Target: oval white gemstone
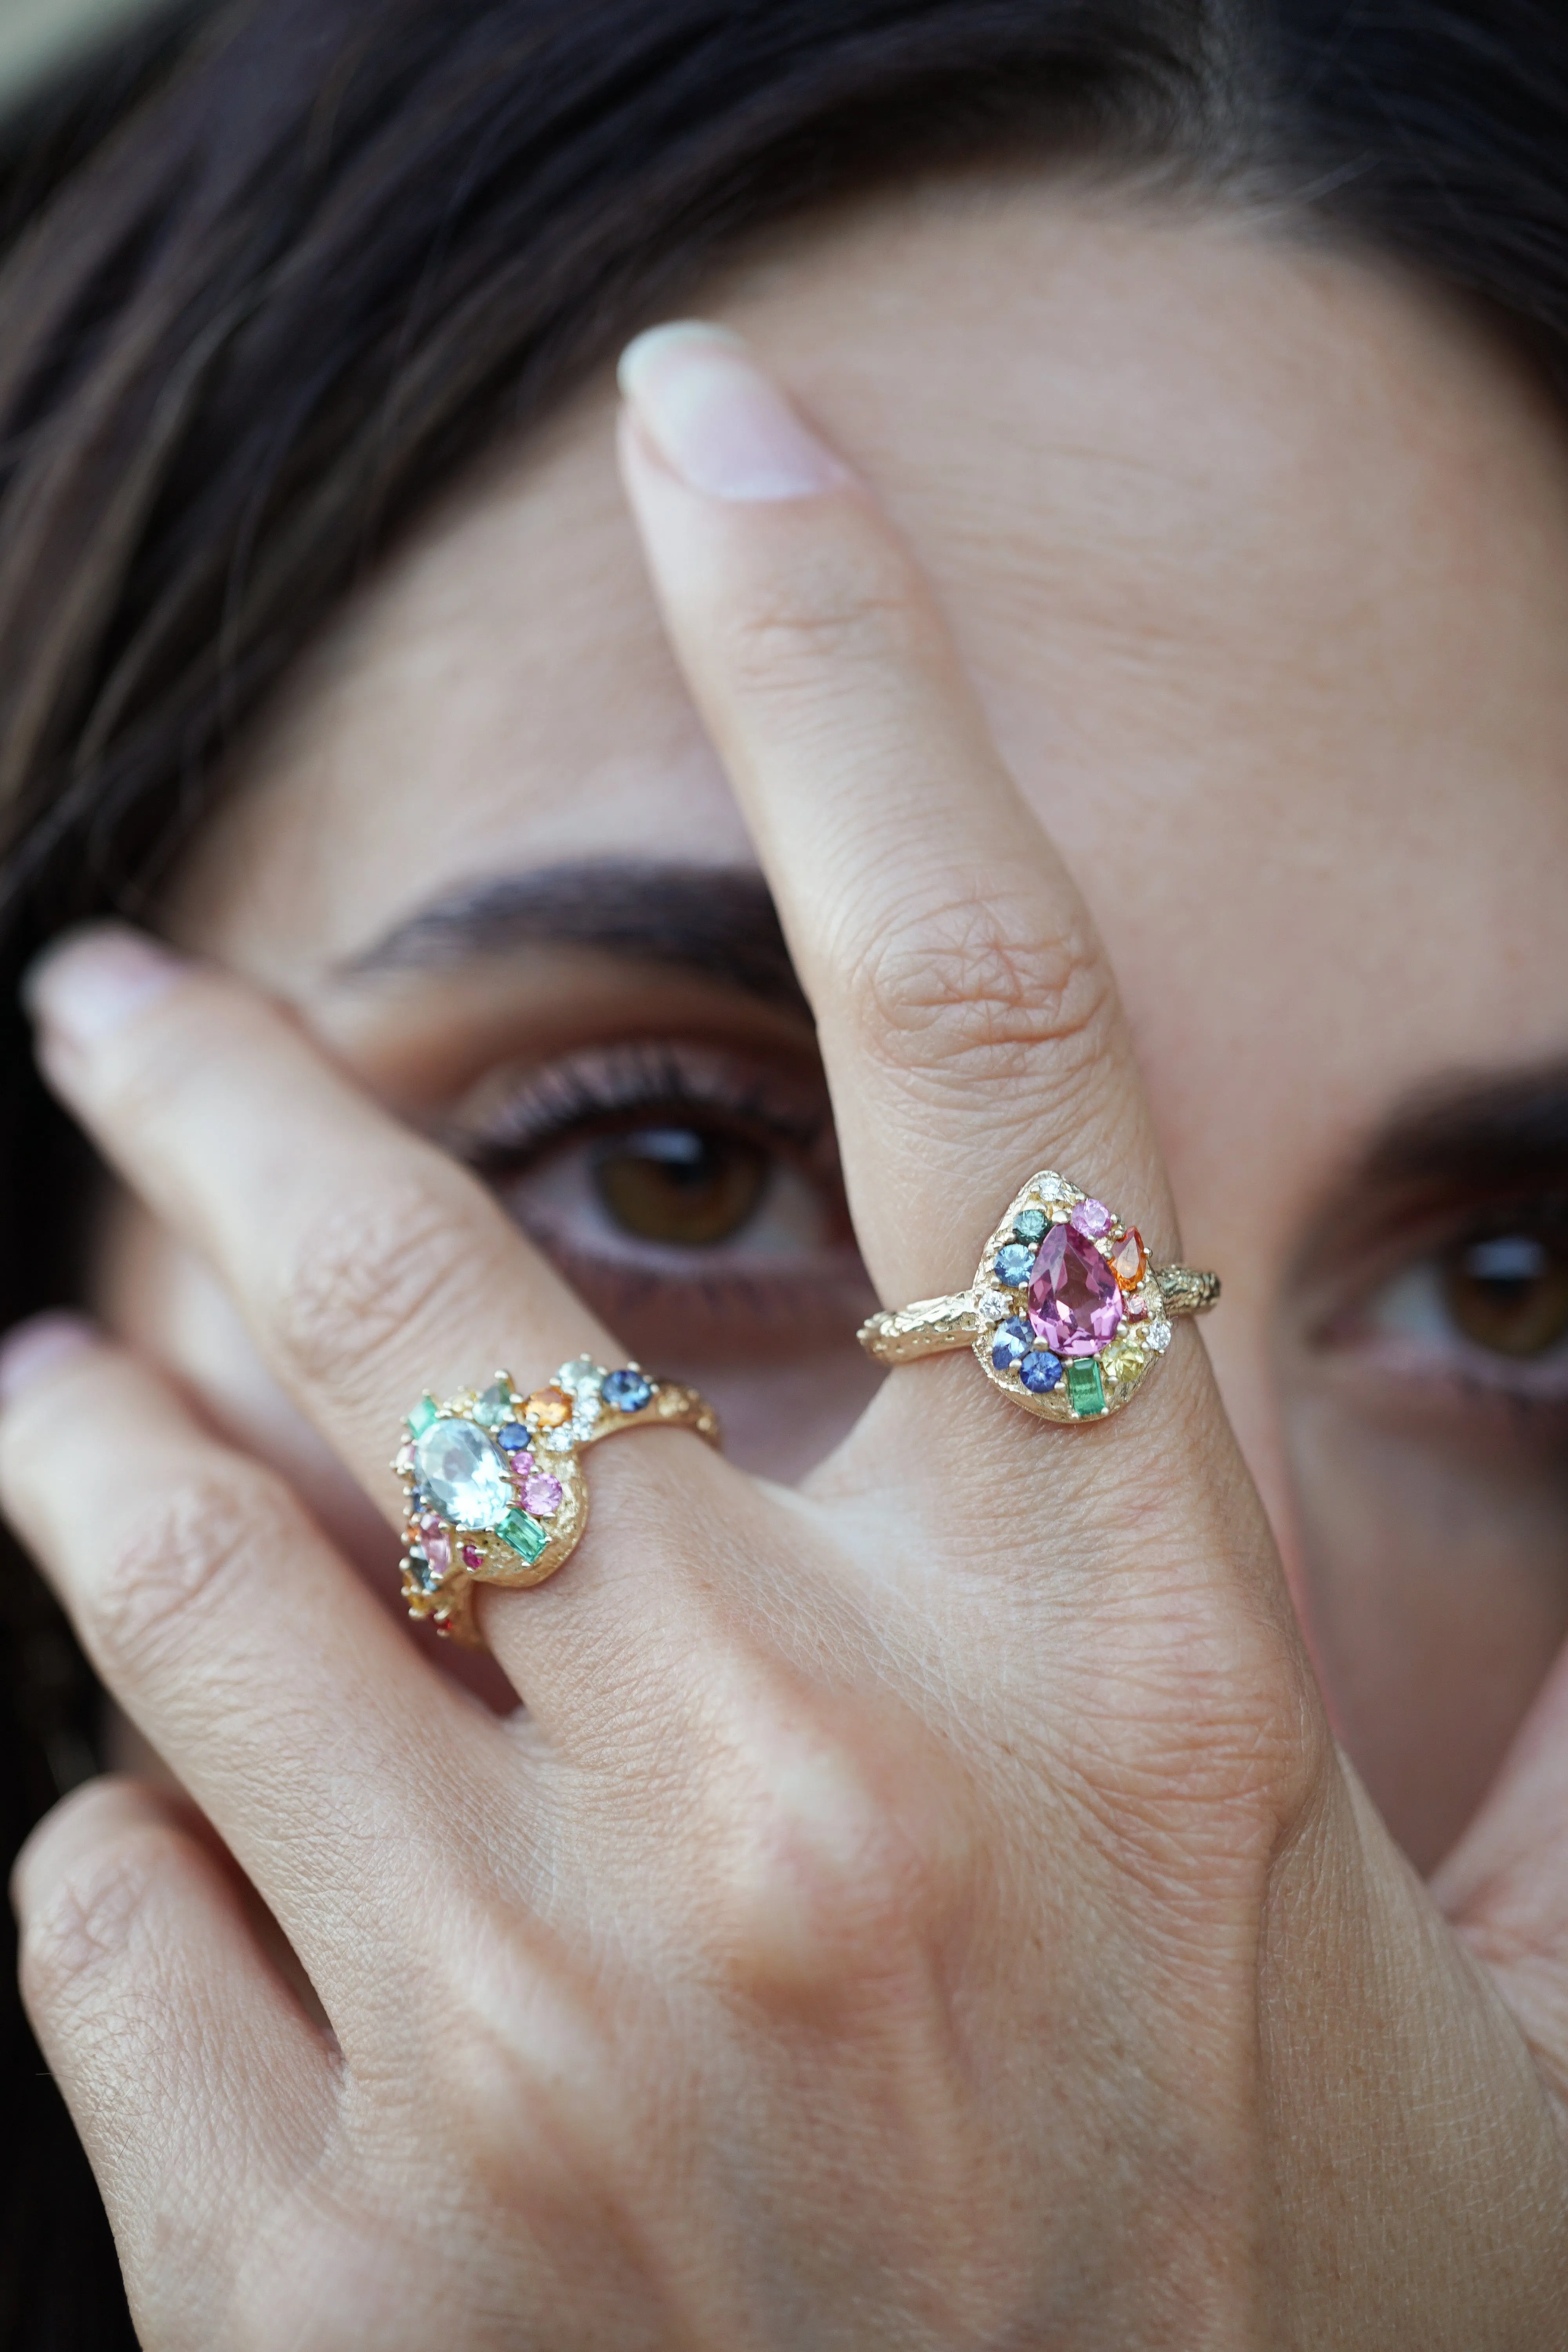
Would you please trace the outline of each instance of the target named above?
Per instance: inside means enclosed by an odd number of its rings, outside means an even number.
[[[515,1494],[503,1458],[488,1436],[471,1423],[461,1419],[437,1420],[418,1439],[416,1450],[416,1472],[419,1483],[442,1516],[459,1527],[479,1529],[497,1528],[515,1502]]]

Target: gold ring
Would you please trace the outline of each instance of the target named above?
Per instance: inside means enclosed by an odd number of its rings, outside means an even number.
[[[585,1356],[563,1366],[552,1381],[523,1396],[504,1370],[481,1391],[466,1391],[442,1403],[427,1391],[405,1420],[405,1437],[392,1465],[405,1484],[406,1522],[401,1580],[410,1615],[468,1646],[484,1646],[474,1612],[473,1587],[479,1582],[514,1588],[538,1585],[555,1574],[575,1550],[586,1526],[589,1498],[581,1457],[587,1446],[627,1430],[648,1427],[688,1428],[717,1446],[720,1435],[717,1413],[696,1390],[646,1375],[636,1363],[607,1371]]]
[[[893,1366],[969,1347],[994,1384],[1015,1403],[1041,1417],[1063,1423],[1102,1418],[1125,1406],[1170,1343],[1173,1319],[1208,1312],[1221,1295],[1218,1275],[1179,1265],[1152,1268],[1139,1231],[1058,1173],[1047,1170],[1022,1186],[988,1243],[970,1290],[871,1316],[858,1334],[861,1344],[878,1361]]]

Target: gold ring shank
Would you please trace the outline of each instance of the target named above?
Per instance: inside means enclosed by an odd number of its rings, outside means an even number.
[[[875,1360],[889,1367],[972,1347],[981,1328],[974,1289],[961,1294],[914,1302],[902,1309],[880,1311],[869,1318],[858,1332],[859,1343]],[[1176,1265],[1157,1269],[1154,1274],[1167,1317],[1173,1319],[1206,1314],[1218,1301],[1221,1286],[1219,1276],[1209,1271]]]

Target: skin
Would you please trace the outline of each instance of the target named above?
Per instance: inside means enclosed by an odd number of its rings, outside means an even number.
[[[332,2343],[374,2314],[379,2341],[489,2343],[1552,2344],[1563,2329],[1565,1696],[1552,1664],[1568,1620],[1554,1358],[1511,1387],[1407,1304],[1456,1208],[1378,1152],[1415,1104],[1553,1072],[1568,1058],[1568,952],[1552,887],[1568,843],[1568,475],[1559,423],[1527,369],[1465,313],[1364,262],[1232,221],[1016,184],[917,191],[805,233],[715,286],[707,308],[774,363],[838,457],[773,422],[802,494],[750,496],[691,472],[758,448],[765,404],[682,442],[676,376],[650,369],[616,469],[607,386],[436,515],[300,677],[174,892],[167,929],[202,965],[150,964],[123,941],[65,951],[38,983],[46,1068],[126,1184],[103,1232],[99,1303],[141,1358],[94,1343],[14,1360],[0,1486],[128,1717],[201,1810],[133,1781],[89,1791],[45,1825],[19,1874],[32,2010],[100,2172],[149,2344]],[[1037,1431],[958,1358],[871,1381],[848,1342],[861,1282],[847,1256],[758,1366],[753,1327],[665,1300],[646,1341],[626,1289],[574,1297],[452,1158],[507,1073],[626,1037],[691,1042],[813,1085],[812,1027],[784,1004],[557,944],[414,971],[365,964],[377,941],[458,885],[603,854],[763,869],[816,1021],[855,1232],[875,1294],[890,1303],[960,1286],[1022,1176],[1058,1165],[1137,1219],[1155,1255],[1223,1268],[1224,1307],[1103,1430]],[[593,1314],[721,1400],[739,1463],[788,1477],[843,1442],[791,1496],[670,1435],[594,1457],[591,1534],[555,1584],[484,1601],[500,1721],[442,1682],[343,1565],[390,1586],[390,1434],[412,1397],[508,1362],[528,1381],[594,1340]],[[237,1869],[279,1923],[281,1954],[235,1893]],[[120,1433],[83,1455],[63,1406]]]

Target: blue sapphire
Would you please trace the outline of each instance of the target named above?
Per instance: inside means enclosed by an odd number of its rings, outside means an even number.
[[[1018,1366],[1018,1374],[1023,1386],[1031,1392],[1038,1394],[1047,1393],[1056,1388],[1062,1377],[1063,1368],[1061,1360],[1051,1351],[1036,1349],[1025,1355]]]
[[[651,1401],[652,1386],[641,1372],[633,1369],[623,1369],[610,1372],[605,1380],[602,1393],[605,1402],[615,1410],[628,1414],[641,1411]]]
[[[1027,1208],[1021,1212],[1013,1223],[1013,1235],[1016,1242],[1037,1247],[1048,1229],[1050,1221],[1044,1212],[1037,1208]]]
[[[996,1370],[1005,1372],[1016,1369],[1022,1359],[1035,1349],[1034,1335],[1027,1320],[1015,1317],[1000,1328],[994,1337],[992,1352],[992,1362]]]
[[[1001,1247],[994,1261],[994,1273],[998,1281],[1008,1287],[1018,1287],[1029,1282],[1035,1257],[1035,1251],[1024,1244],[1015,1243]]]
[[[522,1423],[513,1421],[500,1428],[496,1433],[498,1442],[502,1448],[510,1453],[527,1450],[531,1443],[530,1433]]]

